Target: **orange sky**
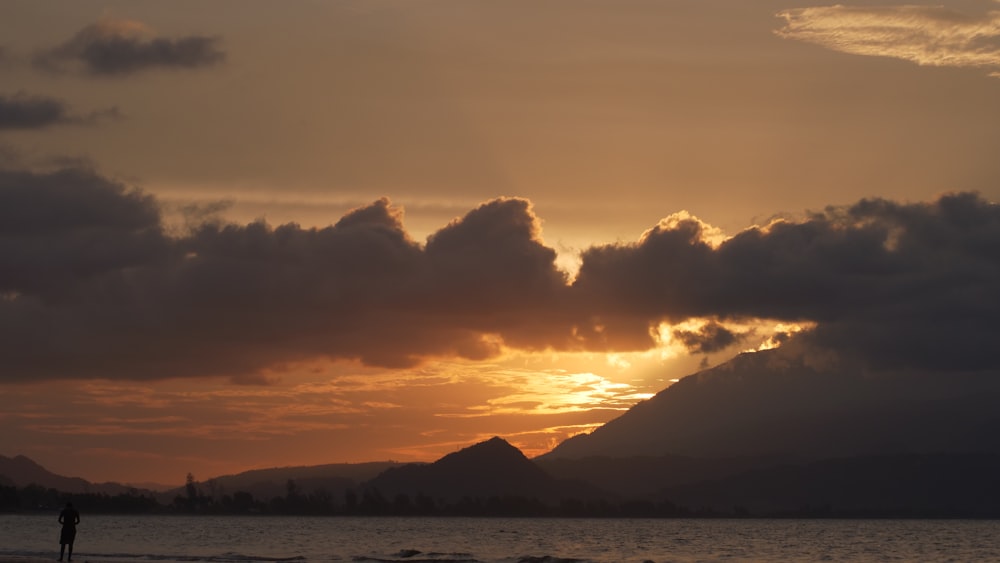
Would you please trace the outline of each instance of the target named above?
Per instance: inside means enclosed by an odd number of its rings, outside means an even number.
[[[923,203],[951,191],[973,191],[994,203],[1000,194],[1000,3],[988,0],[818,3],[789,0],[557,0],[552,2],[429,0],[147,2],[45,1],[0,4],[0,188],[11,203],[48,193],[50,208],[19,207],[0,234],[0,328],[12,343],[0,358],[0,455],[25,454],[58,473],[96,480],[181,482],[188,471],[200,478],[251,468],[371,460],[428,460],[497,434],[532,454],[609,419],[678,378],[764,342],[780,323],[808,325],[812,318],[702,317],[673,310],[634,326],[615,300],[596,299],[607,316],[570,336],[561,332],[574,310],[546,306],[575,276],[588,248],[609,244],[634,245],[656,225],[685,226],[683,210],[707,223],[691,243],[715,244],[750,227],[868,198]],[[740,337],[712,347],[684,346],[661,324],[687,321],[686,331],[707,339],[715,321]],[[121,277],[71,284],[110,264]],[[390,266],[416,280],[411,288],[391,287]],[[274,260],[248,266],[238,257],[257,253]],[[436,309],[415,300],[407,291],[433,298]],[[333,290],[310,292],[328,274]],[[129,282],[158,300],[124,290]]]

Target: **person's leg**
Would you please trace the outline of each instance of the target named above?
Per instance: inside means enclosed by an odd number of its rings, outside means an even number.
[[[69,543],[68,546],[67,561],[72,561],[73,545],[73,543]]]
[[[64,554],[66,545],[61,543],[60,546],[60,553],[58,561],[62,561],[63,559]]]

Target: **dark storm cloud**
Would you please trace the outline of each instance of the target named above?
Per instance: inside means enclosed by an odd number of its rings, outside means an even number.
[[[177,38],[149,37],[150,31],[140,23],[123,20],[103,20],[84,28],[66,43],[39,53],[33,59],[36,67],[52,71],[62,71],[81,65],[85,73],[100,76],[119,76],[156,68],[194,68],[214,65],[225,59],[225,54],[220,47],[220,41],[217,37],[193,36]]]
[[[431,236],[426,244],[426,258],[432,275],[433,292],[445,308],[469,317],[520,315],[525,311],[550,306],[566,285],[566,276],[554,267],[557,252],[541,244],[538,224],[526,200],[506,198],[484,204]]]
[[[83,377],[156,378],[182,376],[225,375],[240,378],[274,365],[318,357],[357,358],[371,365],[410,366],[429,356],[489,357],[497,353],[503,334],[529,322],[528,307],[565,288],[565,277],[554,266],[555,253],[536,240],[537,225],[526,200],[502,199],[487,203],[438,232],[424,249],[403,230],[401,212],[382,199],[348,214],[331,227],[307,230],[296,226],[202,224],[180,238],[164,236],[157,207],[150,198],[87,172],[67,170],[56,173],[5,172],[0,183],[0,272],[0,352],[8,379]]]
[[[83,298],[91,280],[111,275],[160,259],[169,244],[160,232],[158,207],[151,197],[124,188],[84,169],[66,169],[55,173],[37,174],[29,172],[0,170],[0,292],[29,294],[46,301]]]
[[[1000,207],[972,194],[953,194],[930,203],[904,204],[879,199],[865,200],[849,207],[831,208],[797,222],[778,222],[768,227],[746,230],[715,247],[702,240],[704,226],[691,218],[650,230],[639,244],[598,247],[586,252],[576,286],[580,299],[613,316],[625,313],[640,327],[661,318],[680,320],[692,317],[759,318],[819,323],[805,338],[882,367],[918,367],[980,369],[1000,367],[1000,360],[991,350],[1000,333]]]
[[[91,124],[103,118],[116,118],[121,116],[116,108],[95,112],[88,115],[77,115],[72,113],[68,105],[60,100],[48,97],[19,94],[11,96],[0,94],[0,130],[9,129],[34,129],[63,124]]]
[[[711,353],[734,346],[744,335],[726,326],[726,320],[760,318],[817,323],[802,339],[855,354],[874,365],[967,368],[998,367],[989,347],[999,338],[1000,216],[997,207],[970,193],[947,196],[931,203],[907,204],[874,199],[745,232],[715,245],[703,241],[707,228],[691,217],[665,220],[635,244],[595,247],[585,252],[579,278],[571,284],[555,264],[556,253],[540,241],[538,221],[526,199],[504,198],[488,201],[430,236],[424,245],[410,239],[401,212],[384,198],[349,213],[327,228],[305,229],[295,225],[200,223],[181,236],[167,236],[155,199],[86,170],[72,168],[50,173],[5,170],[0,176],[0,355],[6,380],[84,377],[141,379],[225,375],[241,381],[268,381],[267,369],[318,357],[358,359],[373,366],[411,366],[428,357],[490,358],[505,346],[526,349],[636,350],[655,345],[650,329],[662,320],[710,319],[701,329],[675,329],[672,336],[695,353]]]

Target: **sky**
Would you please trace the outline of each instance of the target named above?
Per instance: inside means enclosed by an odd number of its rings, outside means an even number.
[[[99,481],[182,483],[187,472],[200,479],[255,468],[380,460],[427,461],[499,434],[530,456],[544,453],[569,436],[588,431],[698,369],[794,339],[888,370],[998,370],[988,350],[1000,335],[1000,209],[1000,2],[989,0],[824,3],[795,0],[333,0],[103,1],[0,0],[0,422],[0,455],[26,455],[54,472]]]

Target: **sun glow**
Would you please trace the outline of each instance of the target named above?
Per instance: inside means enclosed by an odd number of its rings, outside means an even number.
[[[658,342],[657,352],[662,360],[667,360],[680,357],[688,353],[686,346],[675,337],[674,333],[679,330],[695,332],[703,328],[709,321],[698,319],[690,319],[682,322],[671,324],[672,323],[662,322],[652,331],[654,339]]]
[[[781,322],[765,319],[750,319],[738,321],[696,318],[677,323],[660,322],[650,333],[659,345],[655,350],[663,361],[699,353],[722,352],[739,343],[743,344],[742,352],[760,351],[778,348],[793,335],[813,328],[815,323],[804,322],[796,323]],[[681,339],[678,335],[710,336],[712,330],[722,330],[727,332],[732,340],[732,344],[724,344],[712,349],[692,349],[692,342],[685,338]]]
[[[779,348],[788,338],[796,334],[812,329],[816,323],[793,323],[789,324],[783,323],[776,323],[771,328],[770,334],[755,348],[751,348],[744,351],[748,352],[761,351]]]
[[[483,404],[469,407],[465,413],[444,413],[437,416],[466,418],[508,414],[531,415],[551,415],[590,411],[595,409],[623,411],[640,401],[651,397],[654,393],[642,392],[629,383],[615,382],[594,373],[550,373],[533,374],[529,377],[522,377],[514,392],[490,398]]]

